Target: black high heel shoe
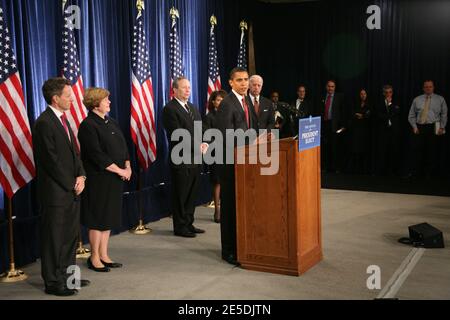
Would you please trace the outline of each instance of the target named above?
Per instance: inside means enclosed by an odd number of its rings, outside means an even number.
[[[99,272],[108,272],[110,271],[109,267],[106,266],[106,265],[103,267],[98,268],[93,265],[90,257],[87,261],[88,268],[94,271]]]
[[[104,267],[113,268],[122,268],[123,266],[123,264],[115,262],[108,263],[103,261],[104,260],[99,260],[106,266]]]

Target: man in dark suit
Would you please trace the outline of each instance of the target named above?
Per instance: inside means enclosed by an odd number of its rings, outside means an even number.
[[[66,117],[65,112],[69,110],[72,102],[71,87],[71,82],[63,78],[53,78],[45,82],[42,89],[44,97],[48,105],[47,109],[42,113],[36,121],[33,132],[33,145],[37,174],[37,182],[38,198],[42,217],[41,226],[41,254],[42,274],[45,284],[45,293],[60,296],[68,296],[76,294],[77,290],[67,283],[69,267],[76,265],[76,251],[78,240],[80,217],[79,197],[85,186],[85,173],[78,154],[78,145]],[[89,280],[81,280],[81,287],[89,284]]]
[[[240,129],[244,131],[251,129],[258,130],[258,119],[247,93],[249,86],[249,76],[247,71],[242,68],[235,68],[231,71],[229,83],[233,91],[223,99],[219,108],[216,118],[216,123],[224,138],[224,159],[229,155],[233,155],[236,144],[236,140],[227,148],[226,140],[229,136],[226,131],[229,129],[236,130]],[[224,164],[219,166],[219,179],[221,183],[221,230],[222,258],[231,264],[237,265],[236,215],[235,178],[234,164]]]
[[[273,91],[270,96],[272,103],[272,107],[274,111],[275,124],[274,127],[280,130],[280,139],[284,138],[289,137],[291,132],[289,124],[289,117],[288,104],[284,102],[279,101],[279,94],[277,91]]]
[[[291,115],[291,136],[295,136],[298,135],[299,125],[299,120],[308,117],[312,115],[313,109],[313,105],[310,99],[306,98],[306,87],[303,85],[299,85],[297,91],[297,99],[291,103],[290,108],[292,112]]]
[[[375,106],[374,110],[375,128],[375,173],[378,175],[391,175],[400,173],[398,167],[400,132],[400,108],[393,97],[393,88],[390,84],[383,86],[383,97]]]
[[[328,80],[326,87],[327,93],[318,105],[317,115],[322,117],[322,140],[321,144],[322,156],[322,169],[331,172],[339,172],[343,166],[343,162],[345,154],[345,138],[348,121],[348,111],[345,105],[343,94],[336,92],[336,82],[333,80]]]
[[[258,126],[259,130],[265,130],[269,131],[275,127],[275,117],[274,113],[273,104],[270,100],[262,96],[261,95],[263,84],[263,78],[258,75],[252,75],[249,80],[249,95],[251,103],[254,109],[257,116],[258,122]]]
[[[174,234],[178,236],[192,238],[197,234],[206,232],[193,226],[194,221],[195,203],[200,177],[200,164],[197,164],[195,160],[201,153],[205,153],[208,147],[207,143],[202,143],[202,131],[200,130],[198,140],[195,140],[194,129],[194,121],[198,122],[201,127],[201,117],[196,107],[188,102],[190,96],[191,88],[189,80],[183,77],[173,80],[173,87],[174,97],[163,109],[163,122],[169,144],[169,161],[171,170],[172,188],[172,213],[174,230]],[[190,149],[188,155],[176,153],[172,154],[174,147],[181,143],[187,143],[184,141],[172,141],[172,135],[176,129],[184,129],[189,133],[190,143]],[[178,162],[177,157],[181,158]]]

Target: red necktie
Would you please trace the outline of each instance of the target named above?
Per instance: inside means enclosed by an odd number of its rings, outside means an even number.
[[[329,120],[329,110],[331,106],[331,97],[330,93],[327,97],[327,99],[325,105],[325,111],[324,120]]]
[[[62,123],[62,124],[65,130],[67,135],[68,135],[69,140],[71,140],[70,134],[69,131],[67,124],[67,118],[65,114],[63,114],[60,116]]]
[[[76,141],[72,141],[72,138],[70,134],[68,125],[67,118],[65,114],[64,114],[60,117],[64,128],[69,138],[69,141],[73,142],[73,146],[77,155],[81,154],[80,153],[80,150],[78,144],[79,143],[75,140]]]
[[[259,102],[257,97],[255,97],[254,102],[255,111],[258,116],[259,116],[259,106],[260,108]]]
[[[249,116],[248,105],[246,104],[245,97],[242,98],[242,103],[244,110],[246,118],[246,120],[248,128],[250,128],[250,123]]]

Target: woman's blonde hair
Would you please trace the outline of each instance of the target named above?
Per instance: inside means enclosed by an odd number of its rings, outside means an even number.
[[[110,95],[110,93],[108,90],[101,88],[87,88],[84,95],[83,103],[89,111],[91,111],[95,108],[99,106],[102,100]]]

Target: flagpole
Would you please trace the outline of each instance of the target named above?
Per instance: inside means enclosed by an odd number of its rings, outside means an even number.
[[[28,277],[24,272],[20,270],[15,268],[14,242],[13,226],[12,205],[12,199],[5,197],[8,209],[8,217],[9,239],[9,249],[10,263],[10,267],[9,271],[1,275],[0,276],[0,283],[10,283],[22,281],[27,279]]]
[[[143,221],[143,217],[142,192],[142,177],[143,171],[140,167],[139,171],[138,176],[137,190],[138,200],[139,221],[139,225],[136,227],[130,230],[130,233],[137,235],[143,235],[148,234],[152,232],[152,230],[144,225]]]

